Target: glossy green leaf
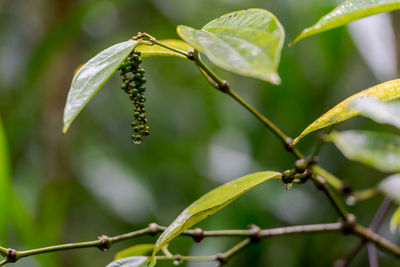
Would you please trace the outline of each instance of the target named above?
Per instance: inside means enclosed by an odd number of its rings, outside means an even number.
[[[301,34],[295,38],[295,40],[290,44],[293,44],[304,38],[344,25],[361,18],[384,12],[392,11],[400,8],[400,0],[350,0],[343,3],[326,15],[319,19],[317,23],[310,27],[303,30]]]
[[[374,120],[379,123],[385,123],[390,124],[400,129],[400,103],[388,103],[372,98],[364,98],[356,100],[352,103],[351,107],[361,112],[361,115],[365,116]]]
[[[395,233],[397,229],[400,224],[400,207],[398,207],[396,211],[394,213],[391,218],[390,224],[390,228],[393,233]]]
[[[268,11],[261,9],[248,9],[234,12],[224,15],[212,21],[199,30],[189,27],[181,25],[177,27],[178,35],[197,50],[203,53],[215,64],[220,67],[238,74],[268,81],[275,84],[279,84],[280,80],[277,70],[279,65],[282,47],[284,42],[284,31],[282,26],[276,17]]]
[[[6,240],[7,232],[7,225],[9,222],[9,215],[8,211],[11,210],[3,205],[7,205],[7,203],[10,203],[10,198],[9,196],[11,188],[10,189],[9,164],[9,158],[8,154],[7,143],[5,134],[1,119],[0,117],[0,203],[3,203],[2,212],[0,219],[0,244],[5,244]]]
[[[156,260],[154,257],[149,264],[149,261],[148,263],[149,257],[141,256],[136,256],[134,257],[129,257],[116,260],[107,265],[106,267],[151,267],[155,266],[156,262]]]
[[[139,43],[135,49],[136,50],[141,51],[142,55],[143,58],[157,56],[173,56],[188,59],[187,57],[179,53],[170,50],[158,45],[148,45],[143,43]],[[189,50],[193,50],[193,48],[185,42],[180,40],[171,39],[167,39],[165,40],[158,40],[158,41],[171,47],[185,51]]]
[[[396,201],[400,204],[400,174],[395,174],[387,177],[379,183],[378,188],[380,191],[391,198]]]
[[[334,132],[328,136],[328,140],[333,141],[340,151],[349,159],[361,162],[384,172],[400,172],[400,136],[391,134],[371,131],[344,131],[342,132]]]
[[[264,172],[258,172],[239,178],[214,189],[203,196],[194,202],[179,215],[160,236],[157,241],[153,252],[153,256],[157,254],[160,249],[185,230],[215,213],[231,203],[244,193],[264,182],[271,179],[280,179],[282,174],[272,171],[266,171]]]
[[[102,51],[82,66],[76,73],[72,81],[71,87],[68,96],[66,105],[64,111],[64,119],[63,134],[67,131],[72,122],[83,108],[105,83],[118,68],[120,65],[136,46],[138,41],[130,40],[116,44]]]
[[[360,111],[351,108],[351,103],[356,100],[367,97],[373,97],[380,100],[385,101],[389,101],[394,100],[400,98],[400,79],[396,79],[391,81],[385,82],[370,88],[364,90],[346,99],[334,107],[324,114],[311,124],[294,140],[294,144],[300,141],[301,138],[312,132],[323,128],[343,121],[354,117],[360,115]]]
[[[120,251],[115,255],[114,259],[117,260],[123,258],[134,256],[151,256],[152,252],[154,248],[154,244],[138,244],[140,245],[135,245]]]

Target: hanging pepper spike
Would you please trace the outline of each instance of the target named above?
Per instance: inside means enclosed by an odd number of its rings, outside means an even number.
[[[144,76],[145,71],[140,65],[142,61],[140,60],[141,52],[139,51],[133,51],[125,60],[120,66],[119,68],[122,81],[121,89],[128,94],[129,98],[132,102],[134,106],[134,120],[131,124],[134,133],[131,137],[135,144],[139,144],[143,141],[143,136],[148,136],[150,133],[149,127],[146,122],[148,122],[144,106],[144,103],[146,100],[144,93],[146,89],[144,85],[146,83],[146,79]]]

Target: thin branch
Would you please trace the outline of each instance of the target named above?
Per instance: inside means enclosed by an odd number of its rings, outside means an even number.
[[[178,254],[176,255],[171,256],[173,257],[165,256],[157,256],[155,257],[157,261],[159,260],[163,260],[182,261],[216,261],[216,257],[215,255],[207,256],[183,256]]]
[[[348,204],[349,205],[353,205],[360,201],[361,201],[372,198],[373,197],[381,193],[376,187],[372,187],[374,188],[370,188],[359,191],[356,191],[350,194],[347,199],[346,201]]]
[[[98,240],[74,243],[65,244],[34,249],[22,251],[17,251],[13,249],[6,249],[1,247],[1,252],[6,252],[4,255],[5,259],[3,264],[11,262],[15,262],[24,257],[47,253],[83,248],[96,247],[103,251],[108,250],[112,244],[129,239],[144,235],[154,235],[165,231],[166,227],[152,223],[146,228],[121,235],[110,237],[104,235],[100,236]],[[223,237],[236,236],[262,238],[273,236],[288,234],[310,232],[318,232],[338,230],[342,229],[342,223],[329,223],[327,224],[305,225],[284,227],[262,230],[257,227],[257,232],[254,227],[247,230],[225,230],[203,231],[198,228],[184,231],[182,235],[190,236],[199,241],[206,237]]]
[[[376,232],[382,221],[392,202],[391,198],[386,197],[382,202],[382,203],[376,213],[370,224],[369,229],[374,232]],[[336,267],[345,267],[349,265],[354,258],[364,246],[367,242],[365,239],[362,239],[351,251],[347,256],[343,258],[336,261],[335,266]]]
[[[193,61],[199,68],[213,87],[229,95],[240,104],[244,107],[260,121],[276,135],[283,144],[286,149],[296,157],[299,159],[304,159],[304,155],[295,147],[292,146],[292,139],[286,135],[283,131],[267,118],[237,94],[230,86],[228,82],[222,79],[209,68],[201,59],[199,54],[197,50],[194,51]],[[350,191],[348,186],[339,179],[320,167],[316,166],[314,168],[318,174],[322,176],[337,189],[343,192]],[[320,148],[321,143],[316,152],[318,152]]]
[[[377,249],[375,244],[371,242],[368,242],[367,244],[367,248],[369,263],[370,267],[379,267],[379,264],[377,254]]]
[[[370,241],[374,243],[379,247],[384,250],[391,253],[397,257],[400,258],[400,247],[396,246],[395,244],[384,238],[378,234],[362,226],[357,224],[358,225],[355,225],[353,229],[353,233],[360,236],[368,241]]]
[[[206,256],[184,256],[177,254],[175,255],[157,256],[156,257],[157,260],[173,260],[171,261],[177,262],[177,264],[181,263],[185,261],[215,261],[219,262],[219,266],[220,266],[226,263],[229,259],[242,250],[252,243],[252,242],[251,238],[246,238],[246,239],[233,246],[232,248],[223,253],[219,253],[214,255]]]
[[[232,97],[250,112],[257,118],[275,134],[280,140],[288,151],[289,151],[299,159],[304,158],[303,154],[296,148],[291,146],[292,139],[290,138],[284,133],[272,122],[264,116],[247,102],[242,98],[233,90],[230,87],[229,89],[226,93]]]
[[[252,243],[252,239],[251,238],[247,238],[237,244],[227,251],[223,253],[219,254],[216,255],[216,259],[219,261],[219,265],[222,265],[226,263],[231,257],[235,255],[248,246]]]
[[[335,267],[347,267],[363,247],[364,246],[364,242],[360,242],[343,258],[335,261],[334,266]]]
[[[301,233],[323,232],[331,231],[335,231],[342,230],[344,226],[345,225],[341,222],[336,222],[338,223],[318,224],[305,225],[282,227],[262,230],[258,236],[262,238],[267,238],[265,237],[284,235],[288,234]]]
[[[327,182],[338,191],[343,193],[347,191],[351,191],[351,189],[346,186],[344,182],[324,169],[317,165],[314,165],[310,167],[313,174],[318,175],[324,177]]]
[[[341,217],[346,221],[349,219],[349,213],[343,205],[338,199],[336,195],[330,188],[329,185],[326,180],[322,177],[318,175],[317,176],[313,175],[312,174],[312,179],[317,187],[319,189],[323,191],[331,203],[335,208]]]
[[[150,45],[154,45],[154,44],[165,48],[174,52],[182,55],[190,59],[190,53],[186,51],[182,50],[166,44],[159,41],[155,38],[149,34],[144,32],[140,32],[135,36],[132,38],[135,40],[139,40],[139,38],[142,42],[142,43]],[[141,39],[145,37],[146,39],[147,37],[149,41],[143,40]]]
[[[0,246],[0,253],[3,257],[4,256],[8,255],[8,249],[5,248]]]
[[[198,228],[185,231],[181,234],[193,237],[196,241],[206,237],[235,236],[246,236],[251,241],[275,236],[299,233],[324,232],[344,230],[348,227],[347,223],[338,222],[334,223],[305,225],[282,227],[262,230],[255,226],[247,230],[227,230],[203,231]],[[146,228],[129,233],[112,237],[100,236],[98,240],[47,247],[23,251],[19,252],[12,249],[6,249],[8,253],[0,264],[3,265],[11,262],[15,262],[21,258],[35,255],[65,250],[92,247],[96,247],[103,251],[108,250],[112,244],[121,241],[143,235],[154,235],[162,232],[167,228],[153,223]],[[393,254],[400,258],[400,248],[394,244],[370,230],[358,224],[354,224],[348,231],[365,239],[374,243],[379,247]],[[247,246],[249,241],[244,240],[236,246],[224,253],[220,254],[217,260],[221,260],[236,253],[242,247]],[[184,260],[211,260],[211,257],[192,257],[188,256],[180,259]],[[162,259],[178,259],[175,254],[174,258],[159,256]]]
[[[385,197],[385,198],[377,211],[369,227],[369,229],[376,232],[392,203],[392,199],[388,197]]]

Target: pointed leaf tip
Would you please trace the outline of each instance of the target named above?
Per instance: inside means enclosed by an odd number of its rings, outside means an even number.
[[[119,66],[132,51],[139,42],[135,40],[130,40],[116,44],[102,51],[94,57],[92,58],[77,70],[72,81],[64,111],[63,122],[63,133],[66,133],[72,122],[76,118],[80,112],[90,100],[106,82],[114,72],[116,72]]]
[[[320,18],[316,24],[303,30],[289,45],[290,46],[307,37],[341,26],[362,18],[376,14],[395,10],[400,9],[400,0],[370,0],[366,1],[354,0],[348,0],[340,5],[332,11],[321,18]]]
[[[310,133],[315,131],[326,127],[346,120],[354,117],[360,115],[360,111],[354,109],[351,104],[358,99],[368,97],[372,97],[376,99],[381,100],[386,102],[398,99],[400,98],[400,79],[395,79],[397,80],[388,81],[369,88],[362,91],[347,98],[343,101],[338,104],[320,117],[304,129],[298,137],[294,139],[294,144],[298,143],[302,138]]]
[[[264,182],[271,179],[281,179],[281,173],[272,171],[267,171],[263,172],[259,172],[247,175],[237,179],[218,187],[204,195],[194,202],[179,215],[168,227],[161,235],[156,242],[152,257],[153,258],[161,249],[163,247],[185,230],[208,217],[214,214],[237,199],[240,196],[251,189]]]

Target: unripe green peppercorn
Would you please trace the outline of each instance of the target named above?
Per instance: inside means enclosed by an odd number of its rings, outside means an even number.
[[[147,124],[147,120],[145,112],[144,103],[146,99],[144,95],[143,95],[146,90],[143,84],[146,83],[146,79],[144,77],[145,70],[140,67],[141,60],[139,57],[142,53],[139,51],[133,51],[119,67],[121,77],[123,82],[120,88],[125,91],[128,95],[134,105],[134,114],[135,120],[131,124],[134,134],[132,135],[132,139],[136,145],[142,143],[142,135],[145,136],[149,135],[149,128]]]

